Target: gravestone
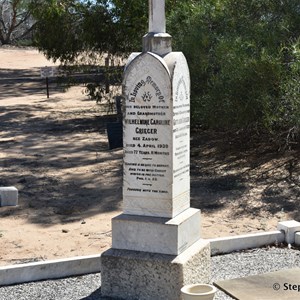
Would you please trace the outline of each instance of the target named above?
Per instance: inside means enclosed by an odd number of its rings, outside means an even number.
[[[115,99],[115,105],[117,116],[117,122],[108,122],[106,126],[107,134],[108,138],[109,148],[111,150],[117,148],[123,147],[123,134],[122,113],[122,97],[118,96]]]
[[[17,206],[18,204],[18,189],[12,186],[10,187],[0,187],[0,207],[3,206]]]
[[[131,54],[125,69],[123,83],[123,140],[124,152],[123,167],[124,171],[123,182],[123,213],[112,220],[112,248],[102,254],[101,280],[101,293],[105,296],[127,299],[181,299],[180,290],[183,285],[200,282],[208,283],[210,276],[210,251],[209,242],[201,238],[200,229],[201,216],[198,209],[190,208],[190,179],[189,175],[190,165],[190,84],[189,71],[185,57],[181,52],[171,52],[171,36],[165,32],[165,0],[149,0],[149,32],[143,39],[143,52]]]
[[[123,127],[121,122],[108,122],[106,126],[107,134],[108,138],[109,148],[110,150],[123,147],[123,136],[122,138]]]

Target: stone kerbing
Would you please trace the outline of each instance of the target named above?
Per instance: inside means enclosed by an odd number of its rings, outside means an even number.
[[[269,245],[275,244],[279,244],[285,241],[285,233],[279,230],[277,231],[266,232],[251,234],[244,235],[229,237],[224,237],[220,238],[210,239],[211,247],[211,255],[223,254],[246,249],[257,248]]]
[[[47,279],[55,279],[73,276],[77,275],[81,275],[100,272],[100,260],[101,254],[96,255],[75,257],[72,258],[38,262],[0,267],[0,288],[1,286],[37,281]]]

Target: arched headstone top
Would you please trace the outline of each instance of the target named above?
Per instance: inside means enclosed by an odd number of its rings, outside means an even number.
[[[136,56],[127,64],[125,73],[123,81],[123,94],[126,100],[130,102],[138,102],[143,103],[143,97],[145,97],[145,92],[152,95],[155,97],[151,97],[152,101],[155,101],[156,97],[160,97],[160,102],[164,101],[164,102],[168,101],[172,98],[170,92],[171,81],[169,69],[167,65],[163,59],[159,56],[153,53],[148,52],[146,53],[142,53]]]
[[[161,72],[166,73],[166,75],[170,77],[170,74],[169,67],[165,61],[162,57],[152,52],[144,52],[140,53],[135,53],[131,54],[125,67],[125,71],[123,81],[123,85],[135,74],[139,77],[143,75],[143,74],[147,74],[149,71],[153,72],[157,71]]]

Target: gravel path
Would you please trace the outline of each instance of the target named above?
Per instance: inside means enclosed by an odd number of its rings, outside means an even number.
[[[217,280],[228,279],[258,274],[285,269],[300,267],[300,251],[286,248],[267,248],[251,250],[212,257],[212,282]],[[94,300],[105,299],[100,297],[100,284],[101,280],[100,273],[57,280],[51,280],[5,287],[0,288],[0,300],[34,300],[38,299],[49,300]],[[219,291],[214,300],[226,300],[232,298]]]

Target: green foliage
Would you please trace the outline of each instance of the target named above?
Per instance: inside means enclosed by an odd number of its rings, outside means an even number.
[[[91,99],[96,100],[97,103],[102,101],[103,97],[104,97],[105,89],[105,85],[103,84],[97,84],[89,83],[86,85],[86,89],[85,92]]]
[[[299,47],[300,25],[300,2],[296,0],[208,0],[204,1],[194,1],[190,7],[186,4],[184,9],[171,14],[170,19],[172,34],[176,43],[176,47],[185,53],[189,62],[192,81],[192,116],[193,122],[212,127],[237,128],[253,126],[266,128],[269,130],[299,124],[300,110],[299,87]],[[184,25],[179,28],[175,26],[179,22]]]
[[[300,128],[300,37],[297,40],[286,47],[282,49],[282,54],[286,60],[287,54],[289,57],[289,61],[286,66],[287,70],[286,75],[282,80],[280,87],[281,105],[276,112],[281,123],[286,125],[286,127],[291,127],[295,126]]]
[[[128,0],[122,1],[96,0],[92,1],[72,0],[34,0],[33,9],[35,18],[37,19],[36,38],[36,43],[43,52],[50,58],[55,60],[59,60],[64,63],[73,62],[84,53],[87,56],[92,56],[96,52],[100,53],[107,52],[111,54],[121,54],[131,52],[137,45],[146,29],[146,16],[147,8],[144,12],[144,1],[134,1]]]
[[[107,52],[111,54],[126,55],[134,51],[142,51],[142,36],[147,33],[148,21],[148,1],[144,0],[39,0],[32,0],[33,3],[31,7],[37,21],[36,32],[36,43],[40,49],[50,58],[64,62],[74,62],[83,52],[88,55],[95,51],[99,53]],[[179,11],[183,4],[190,2],[189,0],[169,0],[167,3],[167,9],[169,13],[175,9]]]
[[[35,34],[35,39],[40,50],[44,51],[47,57],[56,60],[58,59],[63,62],[72,61],[77,57],[84,48],[84,42],[82,34],[83,16],[88,8],[84,4],[79,1],[67,0],[60,1],[52,0],[35,0],[32,6],[34,16],[37,20],[37,24]]]
[[[166,0],[168,32],[173,36],[173,49],[184,52],[189,64],[192,82],[192,123],[217,128],[243,128],[248,127],[265,128],[271,131],[300,125],[300,108],[299,89],[300,69],[299,65],[300,17],[300,0]],[[35,16],[37,20],[36,41],[39,46],[49,57],[66,62],[72,62],[82,57],[92,57],[96,53],[122,54],[141,50],[141,39],[147,30],[148,0],[95,0],[91,1],[67,0],[34,0]]]

